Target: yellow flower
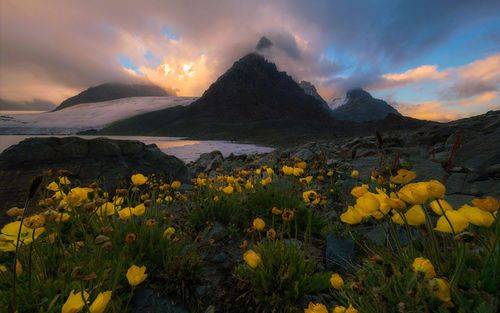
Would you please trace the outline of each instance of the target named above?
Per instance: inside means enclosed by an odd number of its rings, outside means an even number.
[[[388,204],[392,210],[400,210],[406,207],[406,205],[404,201],[400,200],[394,192],[391,192],[390,195],[389,199],[387,199]]]
[[[283,170],[284,175],[293,175],[294,173],[294,168],[292,167],[286,166],[286,165],[282,167],[282,172]]]
[[[63,185],[69,185],[71,183],[69,179],[65,176],[61,176],[63,177],[59,177],[59,183]]]
[[[429,196],[435,198],[443,198],[446,191],[446,189],[444,185],[440,182],[436,180],[431,180],[427,182],[427,185]]]
[[[227,186],[223,188],[222,187],[222,191],[226,194],[229,195],[233,193],[234,192],[234,188],[231,186]]]
[[[304,308],[304,313],[328,313],[328,310],[325,305],[318,303],[309,302],[308,306],[305,310]]]
[[[50,190],[51,191],[58,191],[59,189],[59,185],[55,182],[54,181],[52,182],[48,185],[47,185],[46,189]]]
[[[492,213],[496,212],[499,208],[499,201],[496,199],[492,197],[488,196],[488,197],[480,199],[474,199],[472,200],[472,204],[476,207],[480,208],[482,210],[487,211]]]
[[[15,251],[15,247],[17,243],[19,229],[21,226],[21,232],[19,238],[19,242],[26,245],[30,244],[33,240],[33,238],[36,239],[46,230],[42,227],[34,229],[21,225],[21,221],[14,221],[3,226],[1,230],[0,239],[0,251],[10,252]]]
[[[286,222],[290,222],[294,217],[294,211],[289,209],[285,209],[283,210],[282,219]]]
[[[108,304],[111,299],[112,293],[112,291],[105,291],[107,292],[102,292],[98,294],[96,298],[93,302],[89,308],[90,313],[103,313],[105,310]]]
[[[298,180],[302,183],[309,184],[312,180],[313,177],[311,176],[306,176],[308,177],[301,178]]]
[[[249,180],[247,181],[246,182],[244,186],[245,186],[245,189],[253,189],[254,187],[251,181]]]
[[[321,199],[320,197],[315,191],[311,190],[309,191],[307,191],[303,192],[303,198],[306,204],[307,203],[311,203],[315,205],[319,203]]]
[[[299,169],[305,170],[307,167],[307,163],[303,161],[296,163],[295,166],[297,168],[301,168]]]
[[[139,267],[135,265],[132,265],[128,270],[126,274],[126,277],[129,283],[132,287],[134,287],[138,285],[144,281],[147,277],[148,275],[144,273],[146,272],[146,268],[145,266]]]
[[[346,313],[358,313],[358,310],[353,307],[351,303],[345,312]]]
[[[357,170],[352,170],[351,175],[352,178],[356,178],[355,179],[359,177],[359,171]]]
[[[400,225],[404,225],[405,224],[402,214],[403,216],[403,213],[393,210],[393,214],[391,218],[391,220],[395,223]]]
[[[357,198],[361,197],[362,196],[366,193],[368,192],[368,185],[364,184],[362,186],[358,186],[354,187],[351,191],[351,195],[352,195]]]
[[[175,228],[170,226],[171,227],[166,228],[163,234],[163,236],[169,239],[173,236],[175,232]]]
[[[23,222],[23,225],[29,228],[36,229],[34,228],[39,228],[43,226],[44,226],[45,222],[45,216],[44,216],[40,214],[36,214],[25,218]]]
[[[19,260],[16,260],[16,264],[15,269],[16,275],[19,276],[23,273],[23,267]]]
[[[420,272],[425,274],[425,278],[430,279],[434,278],[436,275],[434,267],[431,262],[431,261],[425,258],[421,257],[417,257],[414,261],[412,267],[413,267],[413,271],[417,273]]]
[[[90,295],[86,292],[83,293],[83,296],[81,291],[75,294],[72,290],[65,303],[62,308],[61,313],[76,313],[81,311],[85,305]]]
[[[7,272],[8,270],[6,266],[2,264],[0,264],[0,273]]]
[[[176,180],[171,183],[171,187],[174,189],[177,189],[181,187],[181,182]]]
[[[144,215],[146,207],[145,208],[145,204],[142,203],[138,205],[131,209],[133,215],[138,216],[138,217]]]
[[[99,207],[96,212],[98,216],[102,217],[106,216],[110,216],[116,213],[116,209],[114,204],[110,202],[106,202]]]
[[[413,205],[405,214],[406,220],[409,225],[416,226],[421,225],[425,223],[425,217],[426,219],[425,213],[421,205]]]
[[[274,170],[271,168],[266,168],[266,172],[268,176],[272,176],[274,174]]]
[[[359,224],[362,220],[363,219],[363,215],[356,209],[351,206],[349,206],[346,212],[342,213],[340,216],[341,221],[347,224],[352,225]]]
[[[464,217],[472,224],[477,226],[486,227],[490,227],[493,223],[495,219],[492,214],[486,211],[484,211],[476,207],[475,207],[465,204],[458,211],[463,214]]]
[[[13,207],[6,211],[6,214],[11,217],[15,217],[20,216],[23,214],[24,210],[23,208]]]
[[[127,208],[124,208],[119,211],[118,210],[118,215],[121,220],[127,220],[131,218],[132,216],[132,209],[129,207],[125,207]]]
[[[261,258],[259,254],[258,254],[252,250],[249,250],[245,252],[243,256],[244,261],[252,268],[256,268],[261,262]]]
[[[71,189],[65,198],[66,202],[71,205],[73,206],[77,206],[82,204],[86,201],[88,200],[88,194],[93,191],[91,188],[81,187],[76,187]]]
[[[273,213],[271,214],[277,215],[281,215],[283,212],[283,210],[278,209],[280,208],[274,207],[273,207],[271,211]]]
[[[417,175],[416,174],[415,172],[404,169],[399,169],[396,176],[393,176],[390,178],[391,182],[395,183],[396,184],[406,184],[410,182],[415,179]]]
[[[346,308],[343,306],[335,306],[332,312],[333,313],[344,313],[346,312]]]
[[[276,231],[272,228],[270,228],[267,232],[266,234],[267,238],[271,240],[275,240],[276,236]]]
[[[255,218],[253,221],[252,226],[253,224],[253,228],[259,231],[263,231],[266,225],[264,220],[260,218]]]
[[[334,172],[331,170],[327,172],[327,176],[329,177],[333,176]]]
[[[423,182],[417,183],[411,183],[406,185],[399,190],[398,194],[398,198],[408,203],[413,204],[422,204],[426,202],[429,197],[428,187],[427,183]]]
[[[338,273],[335,273],[331,275],[330,280],[331,286],[335,289],[339,290],[343,288],[344,284],[344,280],[343,279]]]
[[[145,176],[139,173],[131,176],[131,180],[133,185],[135,186],[139,186],[145,184],[147,182],[148,178]]]
[[[440,300],[444,302],[450,302],[451,300],[451,295],[450,286],[448,282],[444,279],[440,278],[435,278],[429,281],[429,286],[434,295]]]
[[[461,212],[455,211],[445,211],[445,214],[438,219],[436,227],[434,229],[438,231],[448,233],[452,233],[456,234],[461,232],[467,228],[469,224],[469,222],[465,216]]]
[[[446,211],[453,210],[453,208],[446,200],[442,199],[437,199],[435,200],[434,200],[429,204],[431,208],[436,214],[440,215],[444,214],[441,212]]]
[[[294,167],[293,170],[293,175],[296,176],[300,176],[304,173],[304,169],[303,169],[299,167]]]
[[[362,214],[369,215],[373,212],[378,210],[380,207],[380,203],[376,196],[373,193],[367,192],[356,200],[355,208],[361,212]]]
[[[271,177],[267,177],[261,180],[261,185],[263,186],[270,185],[268,184],[272,183],[272,179]]]

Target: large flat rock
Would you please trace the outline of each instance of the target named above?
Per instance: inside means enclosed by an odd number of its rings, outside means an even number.
[[[138,141],[124,140],[113,140],[105,138],[98,138],[89,140],[76,137],[70,137],[62,138],[51,137],[47,138],[29,138],[16,145],[10,147],[0,154],[0,209],[7,209],[11,206],[23,204],[31,181],[34,177],[50,170],[67,170],[75,175],[73,180],[78,180],[85,184],[100,179],[108,189],[129,181],[131,174],[138,172],[145,174],[157,173],[171,179],[187,180],[188,174],[185,164],[174,156],[170,156],[161,152],[156,145],[146,145]]]

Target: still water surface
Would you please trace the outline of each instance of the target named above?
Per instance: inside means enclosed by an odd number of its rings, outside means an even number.
[[[242,144],[224,141],[212,141],[188,140],[172,137],[157,137],[135,136],[99,136],[113,139],[130,140],[137,140],[149,144],[156,144],[164,153],[173,155],[186,162],[194,161],[198,158],[200,154],[217,150],[221,151],[225,157],[232,153],[238,155],[243,154],[264,153],[272,151],[272,148],[259,146],[250,144]],[[13,145],[18,143],[23,140],[30,137],[51,137],[48,135],[0,135],[0,152]],[[77,136],[85,139],[97,138],[97,136]],[[70,137],[68,136],[56,135],[55,137]]]

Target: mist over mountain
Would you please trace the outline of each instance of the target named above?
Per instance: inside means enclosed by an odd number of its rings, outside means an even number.
[[[332,114],[335,119],[359,122],[364,122],[385,119],[389,114],[401,115],[398,111],[383,100],[374,98],[366,91],[360,88],[359,88],[349,90],[343,98],[336,99],[329,105],[332,109]]]
[[[4,99],[0,98],[0,110],[5,111],[48,111],[52,110],[56,107],[52,102],[43,100],[36,99],[31,101],[11,101]]]
[[[79,104],[84,103],[89,103],[106,101],[130,97],[141,97],[152,96],[156,97],[161,96],[167,96],[170,94],[160,87],[155,85],[147,84],[136,84],[114,83],[107,83],[88,88],[80,93],[63,101],[55,110],[59,110]]]

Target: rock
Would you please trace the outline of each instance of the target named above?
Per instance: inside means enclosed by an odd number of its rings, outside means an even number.
[[[158,292],[148,287],[139,287],[134,293],[131,304],[131,312],[136,313],[153,313],[157,312],[174,313],[186,313],[190,312],[186,309],[173,303],[171,300]]]
[[[204,153],[200,155],[199,159],[189,166],[193,169],[194,169],[195,173],[204,172],[209,172],[215,170],[222,165],[224,158],[221,152],[217,150],[209,153]]]
[[[131,174],[138,172],[148,175],[153,173],[164,175],[169,179],[177,179],[187,182],[187,169],[184,163],[175,157],[166,155],[160,151],[156,145],[146,145],[138,141],[124,140],[113,140],[105,138],[85,139],[74,137],[58,138],[51,137],[47,138],[29,138],[3,151],[0,155],[0,201],[5,209],[15,205],[21,205],[25,198],[32,179],[48,170],[68,170],[76,176],[71,180],[80,180],[84,185],[98,179],[103,179],[104,187],[112,190],[124,182],[128,184]]]
[[[492,176],[499,177],[500,175],[500,164],[496,164],[489,166],[486,170],[486,172],[487,174]]]
[[[293,154],[291,156],[292,159],[295,158],[299,159],[306,162],[312,160],[315,156],[315,155],[310,149],[306,148],[299,150]]]
[[[380,158],[377,156],[368,156],[370,157],[358,158],[354,159],[351,163],[353,168],[354,169],[358,170],[360,173],[360,177],[364,178],[367,177],[369,178],[372,170],[379,167],[380,162]]]
[[[216,263],[224,263],[226,262],[228,258],[226,254],[227,253],[221,252],[212,257],[212,261]]]
[[[462,193],[466,184],[467,184],[467,180],[468,174],[464,173],[454,173],[450,175],[446,181],[446,193],[449,194],[455,194]]]
[[[339,237],[339,236],[333,233],[329,233],[326,238],[326,250],[325,254],[326,260],[326,264],[327,268],[332,269],[339,267],[344,272],[352,267],[355,255],[355,245],[353,240],[351,239]]]
[[[456,209],[460,208],[462,205],[472,202],[470,201],[476,197],[468,195],[460,194],[455,194],[453,195],[447,195],[445,198],[447,201],[448,202]]]
[[[446,174],[441,164],[432,161],[428,159],[422,159],[415,162],[411,169],[417,173],[417,177],[416,181],[424,181],[432,179],[442,180]]]

